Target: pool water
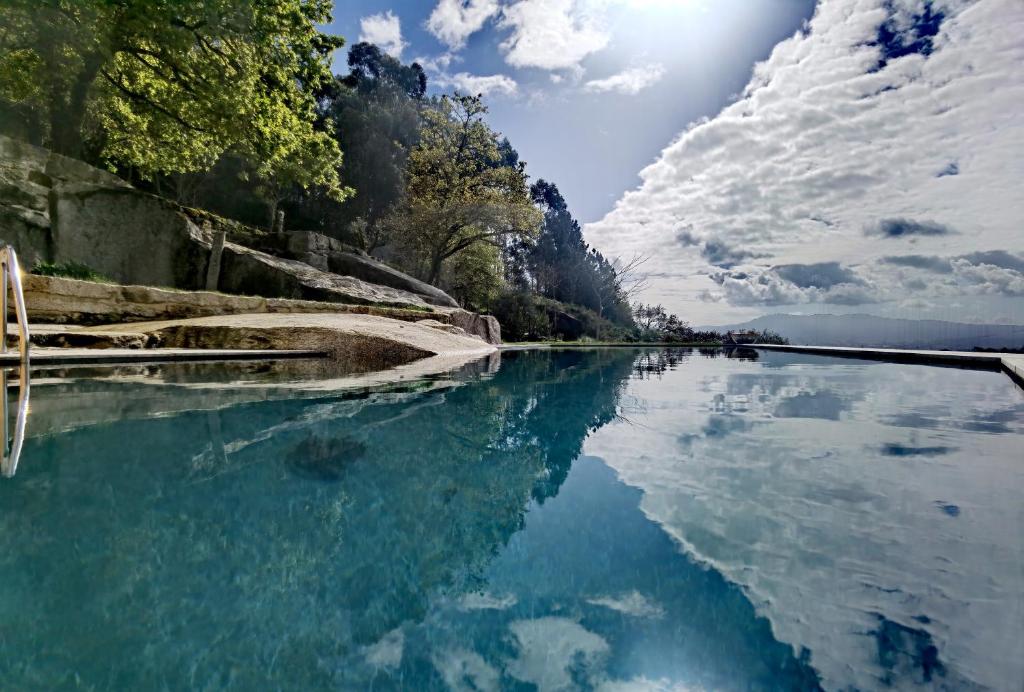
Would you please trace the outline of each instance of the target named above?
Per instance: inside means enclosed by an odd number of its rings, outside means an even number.
[[[186,366],[34,375],[27,437],[16,476],[0,480],[0,677],[2,689],[312,689],[598,690],[1022,689],[1024,677],[1024,393],[1000,373],[750,351],[596,349],[508,352],[442,375],[368,388],[325,387],[329,374],[296,366]]]

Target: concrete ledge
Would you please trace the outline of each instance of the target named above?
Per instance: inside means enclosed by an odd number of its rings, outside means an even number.
[[[103,364],[152,363],[174,362],[275,360],[305,358],[325,358],[327,354],[316,350],[197,349],[78,349],[66,348],[44,349],[37,348],[30,351],[30,366]],[[0,366],[8,367],[21,365],[18,352],[0,353]]]
[[[1019,386],[1024,387],[1024,355],[978,352],[923,350],[914,350],[796,345],[753,345],[752,348],[767,350],[788,351],[838,357],[883,361],[964,367],[1006,372]]]
[[[1011,354],[1002,356],[1002,366],[1004,371],[1020,386],[1024,389],[1024,355]]]

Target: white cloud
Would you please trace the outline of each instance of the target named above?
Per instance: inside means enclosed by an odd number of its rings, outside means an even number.
[[[503,596],[496,596],[486,592],[468,593],[459,600],[459,608],[466,611],[479,610],[505,610],[515,605],[518,601],[517,596],[510,594]]]
[[[360,21],[361,30],[358,41],[371,43],[376,45],[393,57],[400,58],[404,49],[408,44],[404,42],[402,37],[399,17],[389,10],[388,11],[364,17]]]
[[[400,664],[404,653],[405,641],[404,632],[400,629],[395,629],[384,635],[378,642],[363,649],[366,662],[375,668],[397,668]]]
[[[457,61],[457,57],[449,51],[433,57],[428,57],[422,56],[415,58],[415,62],[421,65],[421,67],[429,73],[439,73],[448,70],[452,62]]]
[[[507,64],[520,68],[533,67],[548,70],[579,70],[581,61],[589,55],[604,48],[611,38],[600,20],[600,14],[591,4],[577,0],[519,0],[503,8],[499,26],[512,32],[501,45]]]
[[[617,92],[625,94],[635,94],[655,84],[662,79],[665,73],[665,67],[660,64],[651,64],[646,66],[627,69],[616,74],[603,79],[591,80],[585,83],[584,88],[589,91],[600,92]]]
[[[499,690],[500,673],[485,661],[478,653],[463,648],[459,648],[435,653],[432,657],[432,663],[441,675],[448,688],[456,692],[468,692],[472,690]]]
[[[589,678],[602,668],[603,661],[610,652],[610,646],[603,638],[569,619],[557,617],[544,617],[536,619],[513,621],[509,627],[518,645],[518,657],[507,664],[506,669],[511,676],[521,681],[534,684],[539,690],[564,690],[573,688],[572,670],[582,672]]]
[[[449,51],[438,56],[432,57],[418,57],[416,60],[428,74],[431,83],[443,89],[454,89],[461,93],[474,95],[481,94],[485,96],[496,94],[509,96],[518,92],[518,83],[510,77],[501,74],[487,75],[476,75],[463,71],[454,74],[450,72],[451,65],[460,61],[458,56]]]
[[[454,51],[464,47],[469,36],[481,29],[487,21],[498,13],[500,6],[497,0],[440,0],[425,23],[428,31]]]
[[[516,93],[518,86],[515,80],[505,75],[474,75],[464,72],[460,72],[455,74],[439,73],[434,77],[433,82],[442,87],[450,87],[462,93],[474,95],[479,94],[486,96],[493,94],[510,95]]]
[[[822,0],[808,29],[777,45],[768,60],[757,65],[741,98],[714,117],[692,124],[641,173],[641,187],[624,195],[604,219],[585,228],[588,239],[612,257],[640,251],[651,256],[652,288],[645,299],[659,301],[699,322],[752,313],[734,306],[818,302],[847,305],[862,301],[890,301],[946,295],[1017,295],[1024,273],[1012,267],[984,267],[969,258],[944,275],[883,264],[882,256],[920,254],[951,259],[972,251],[1020,250],[1024,201],[1019,182],[1024,179],[1024,69],[1024,6],[1017,0],[934,0],[944,15],[936,33],[919,16],[924,5],[916,0]],[[838,261],[856,280],[832,286],[798,285],[771,269],[781,265],[815,265]],[[883,23],[894,37],[880,44]]]
[[[664,611],[659,604],[650,600],[642,594],[635,590],[616,597],[610,596],[588,599],[587,602],[593,605],[601,606],[637,618],[660,618],[664,616]]]

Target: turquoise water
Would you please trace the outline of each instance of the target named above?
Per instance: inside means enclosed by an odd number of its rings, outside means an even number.
[[[15,477],[0,480],[0,680],[2,689],[598,689],[602,690],[1021,689],[1024,684],[1024,394],[1003,374],[781,354],[603,349],[506,353],[443,375],[372,388],[342,389],[321,366],[185,366],[34,374],[25,448]]]

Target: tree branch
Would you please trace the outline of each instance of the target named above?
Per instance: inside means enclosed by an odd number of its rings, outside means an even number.
[[[131,99],[144,103],[154,109],[182,125],[183,127],[196,132],[206,132],[207,130],[197,126],[185,120],[179,115],[174,113],[167,108],[156,102],[146,95],[136,92],[132,90],[113,77],[107,70],[101,70],[100,73],[107,81]]]

